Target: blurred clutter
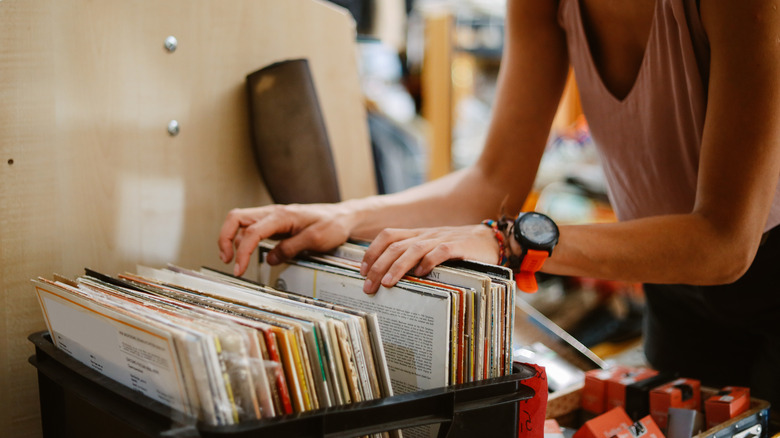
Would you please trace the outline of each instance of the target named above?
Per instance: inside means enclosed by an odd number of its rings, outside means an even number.
[[[424,138],[424,123],[416,111],[414,100],[402,83],[403,75],[403,66],[398,54],[394,49],[379,40],[364,38],[359,40],[360,56],[360,68],[362,87],[367,102],[369,130],[379,193],[393,193],[422,183],[427,179],[425,170],[427,165],[426,146]]]
[[[630,438],[645,437],[663,438],[720,437],[732,436],[751,437],[767,436],[769,404],[763,400],[751,399],[749,389],[731,386],[718,389],[701,386],[698,380],[660,372],[646,367],[629,367],[617,365],[606,369],[592,370],[585,373],[585,381],[582,388],[573,393],[579,401],[562,415],[559,411],[554,412],[555,423],[548,426],[552,433],[569,433],[575,438],[618,437]]]

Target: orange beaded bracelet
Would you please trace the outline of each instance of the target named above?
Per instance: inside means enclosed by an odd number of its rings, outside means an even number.
[[[494,220],[490,219],[486,219],[481,223],[492,229],[499,246],[499,260],[498,264],[502,266],[508,266],[508,261],[505,231],[501,229],[498,222]]]

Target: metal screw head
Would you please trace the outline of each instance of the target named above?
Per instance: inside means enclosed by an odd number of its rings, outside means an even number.
[[[177,136],[180,130],[179,124],[177,120],[171,120],[168,124],[167,128],[168,132],[171,136]]]
[[[172,36],[168,36],[165,40],[164,45],[167,50],[172,53],[173,52],[177,49],[178,43],[176,37]]]

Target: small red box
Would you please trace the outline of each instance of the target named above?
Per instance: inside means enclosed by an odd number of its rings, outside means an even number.
[[[651,390],[649,396],[649,401],[650,413],[657,424],[662,430],[666,430],[668,423],[668,410],[673,407],[686,409],[701,410],[700,381],[694,379],[684,378],[680,378],[667,383]]]
[[[721,389],[717,394],[712,396],[705,401],[705,413],[707,428],[711,428],[730,419],[735,417],[748,410],[750,403],[750,392],[749,388],[743,387],[728,386]]]
[[[620,375],[617,375],[609,379],[606,383],[607,404],[605,409],[611,409],[618,406],[625,407],[626,395],[626,386],[657,375],[658,371],[648,368],[629,368],[629,370]]]
[[[544,438],[564,438],[564,435],[558,423],[555,419],[546,419],[544,423]]]
[[[574,433],[573,438],[611,438],[621,431],[628,428],[633,423],[625,411],[622,407],[617,407],[602,414],[588,421]]]
[[[618,365],[608,369],[598,369],[587,371],[585,375],[584,385],[581,398],[581,407],[588,412],[595,414],[600,414],[605,412],[607,407],[606,384],[607,380],[619,375],[623,375],[630,370],[628,367]]]
[[[614,436],[617,438],[664,438],[664,435],[658,426],[650,415],[648,415],[641,419],[625,430],[620,431],[619,433]]]

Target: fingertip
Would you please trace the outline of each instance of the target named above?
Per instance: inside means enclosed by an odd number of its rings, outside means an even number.
[[[242,268],[241,267],[237,262],[234,266],[233,273],[234,276],[240,276],[243,272]]]
[[[266,262],[270,265],[276,265],[280,263],[279,257],[273,252],[269,252],[266,257]]]
[[[368,272],[368,265],[366,262],[362,262],[360,266],[360,275],[362,276],[366,276]]]
[[[221,259],[223,259],[226,253],[226,247],[222,240],[221,236],[217,241],[217,245],[219,253]]]
[[[388,287],[392,287],[394,284],[393,280],[393,276],[389,273],[387,273],[382,279],[380,283],[381,283],[382,286]]]

